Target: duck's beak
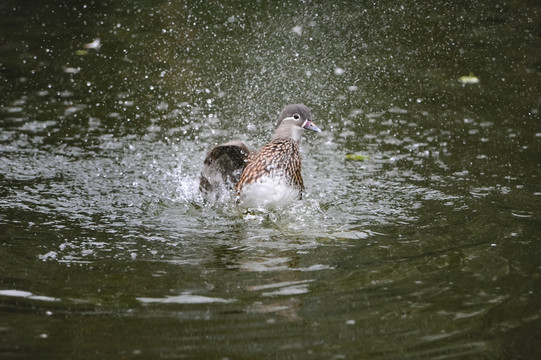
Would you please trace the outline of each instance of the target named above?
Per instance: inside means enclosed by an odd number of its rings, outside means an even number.
[[[321,132],[321,131],[312,121],[308,120],[306,120],[303,125],[302,127],[307,130],[309,130],[317,132]]]

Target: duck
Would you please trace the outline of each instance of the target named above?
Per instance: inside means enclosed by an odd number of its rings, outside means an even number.
[[[303,132],[306,130],[318,133],[322,131],[314,124],[309,108],[303,104],[291,104],[284,107],[278,118],[275,131],[270,141],[254,153],[241,141],[237,140],[218,145],[209,151],[205,159],[200,181],[200,191],[207,195],[219,193],[224,190],[234,190],[238,204],[248,208],[257,207],[282,207],[297,199],[302,199],[302,194],[305,188],[301,172],[301,159],[299,149]]]

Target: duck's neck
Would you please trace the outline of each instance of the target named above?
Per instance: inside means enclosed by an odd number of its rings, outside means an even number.
[[[272,140],[276,140],[281,139],[291,140],[295,141],[298,145],[300,145],[303,128],[296,126],[279,126],[276,130],[273,136]]]

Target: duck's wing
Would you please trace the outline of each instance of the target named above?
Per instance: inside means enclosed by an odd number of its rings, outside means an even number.
[[[250,153],[250,151],[244,142],[236,140],[218,145],[209,151],[206,156],[201,174],[199,190],[203,193],[216,192],[232,189],[239,180],[242,172],[245,166],[245,161]]]

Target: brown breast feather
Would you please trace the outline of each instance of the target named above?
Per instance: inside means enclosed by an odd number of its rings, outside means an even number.
[[[254,182],[263,177],[268,176],[277,176],[285,178],[290,185],[300,190],[304,190],[303,180],[301,174],[301,161],[298,146],[293,140],[285,139],[277,139],[265,145],[258,151],[249,155],[247,159],[247,163],[236,186],[236,190],[238,195],[244,185]]]

